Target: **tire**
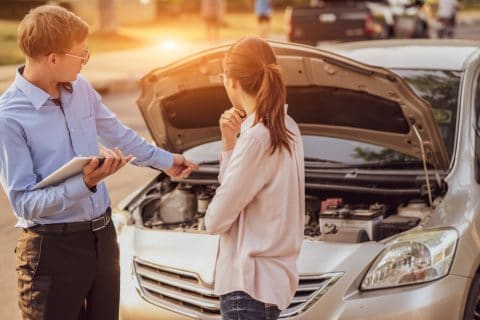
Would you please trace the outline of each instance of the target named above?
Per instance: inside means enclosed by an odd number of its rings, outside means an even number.
[[[387,30],[388,39],[392,39],[395,38],[395,29],[393,25],[388,25],[386,26]]]
[[[465,308],[463,320],[480,320],[480,275],[478,272],[472,280]]]
[[[381,39],[379,40],[387,39],[391,39],[395,38],[395,31],[393,26],[392,25],[382,24],[381,27],[382,28],[381,31],[374,39]]]

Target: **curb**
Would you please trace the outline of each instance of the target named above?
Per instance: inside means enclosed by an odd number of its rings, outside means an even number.
[[[480,18],[468,18],[470,19],[465,19],[459,20],[458,25],[461,26],[469,26],[476,25],[480,24]]]
[[[473,25],[480,24],[480,14],[468,14],[464,16],[460,15],[459,17],[457,14],[457,17],[458,25],[469,26]]]

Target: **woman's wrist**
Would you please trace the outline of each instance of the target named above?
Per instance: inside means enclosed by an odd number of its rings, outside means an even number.
[[[222,139],[222,151],[229,151],[233,149],[235,145],[236,141],[237,140]]]

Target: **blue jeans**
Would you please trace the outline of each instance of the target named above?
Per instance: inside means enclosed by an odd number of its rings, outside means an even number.
[[[222,320],[277,320],[280,314],[280,310],[275,305],[267,305],[264,303],[256,300],[246,293],[241,291],[236,291],[220,296],[220,301]]]

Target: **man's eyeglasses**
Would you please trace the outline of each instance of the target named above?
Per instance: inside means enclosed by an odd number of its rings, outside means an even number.
[[[82,60],[82,64],[85,65],[86,65],[89,60],[90,56],[90,51],[89,53],[88,47],[83,55],[84,56],[80,56],[67,53],[64,53],[64,55],[76,58]]]

